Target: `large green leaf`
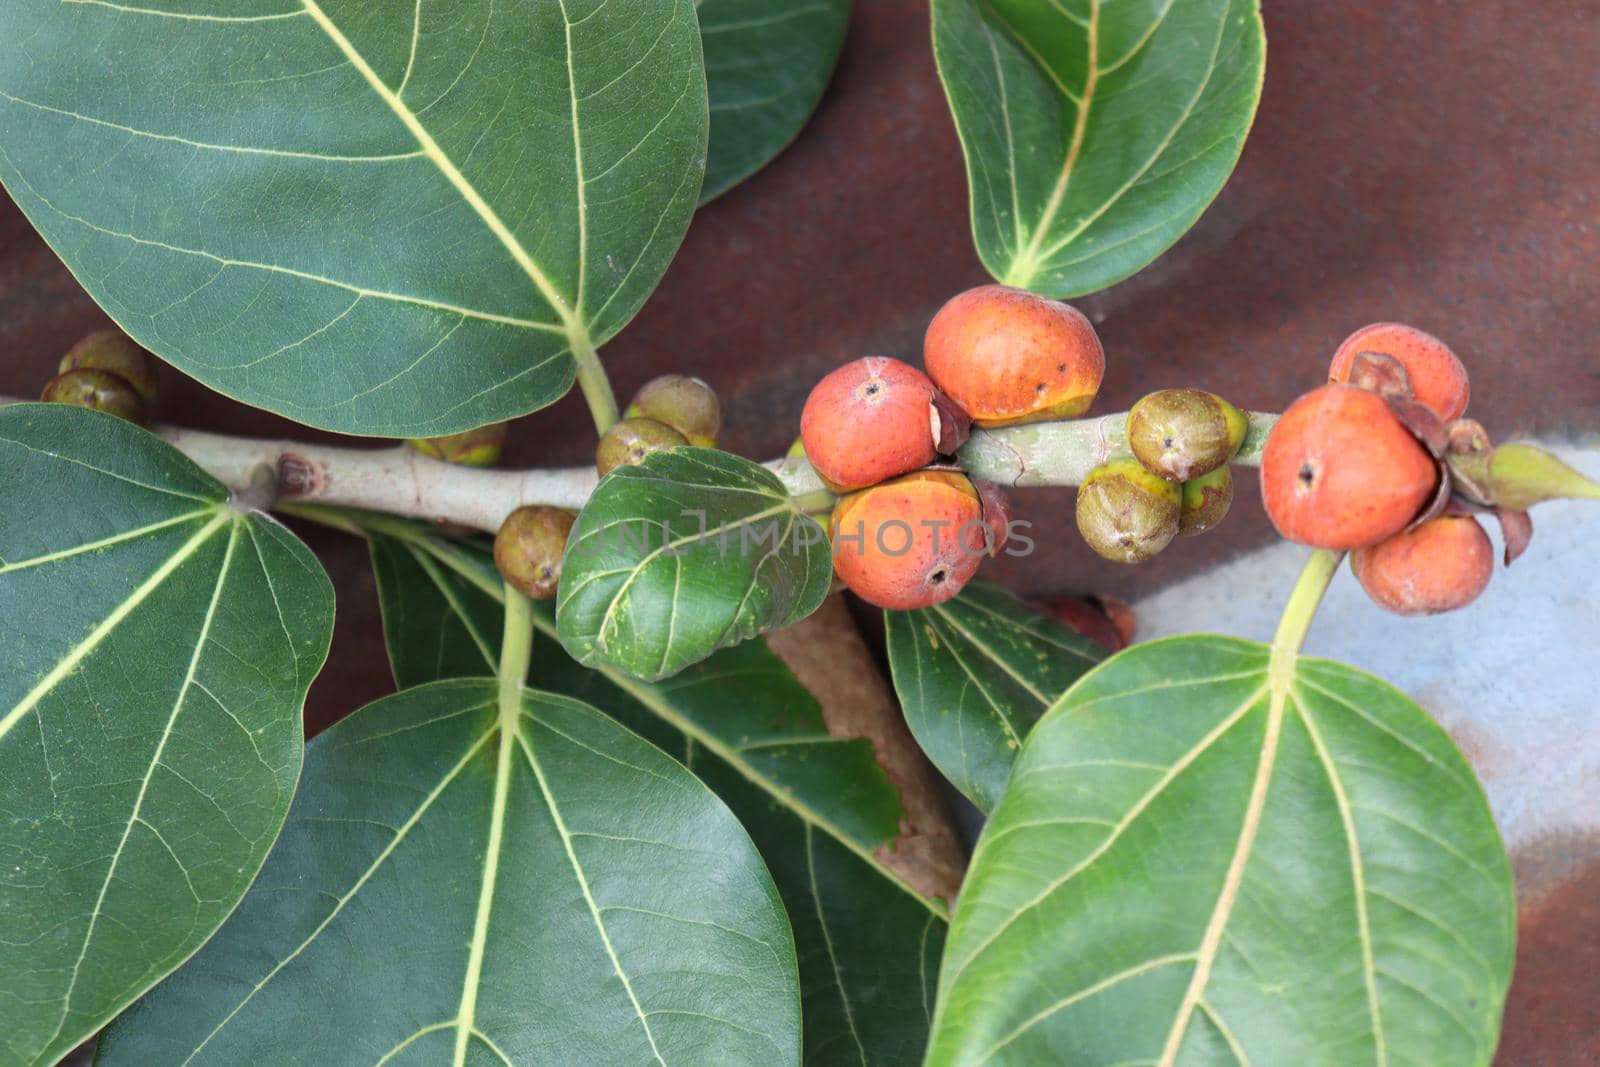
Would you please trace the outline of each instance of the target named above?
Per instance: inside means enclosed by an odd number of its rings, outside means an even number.
[[[944,956],[929,1064],[1293,1064],[1308,1067],[1460,1067],[1490,1063],[1513,959],[1515,907],[1509,864],[1480,787],[1448,736],[1405,696],[1371,676],[1334,662],[1286,657],[1274,663],[1266,646],[1237,639],[1191,636],[1134,646],[1083,677],[1036,726],[976,851]]]
[[[330,583],[304,545],[267,517],[233,510],[225,488],[164,442],[124,421],[86,410],[51,404],[0,407],[0,789],[0,1063],[52,1063],[196,950],[242,897],[280,829],[301,768],[303,699],[329,648],[333,608]]]
[[[981,811],[991,812],[1004,790],[1014,760],[1034,723],[1078,677],[1105,657],[1095,645],[1031,609],[998,586],[981,581],[971,583],[958,597],[930,608],[906,612],[885,612],[888,660],[908,726],[929,758]]]
[[[711,200],[764,166],[795,138],[817,105],[837,61],[849,18],[850,0],[697,0],[709,89],[710,139],[701,203]]]
[[[654,453],[639,465],[618,467],[602,480],[572,528],[558,593],[557,616],[562,644],[582,664],[610,666],[647,681],[670,676],[713,652],[768,630],[793,624],[816,610],[826,595],[833,571],[826,533],[799,508],[775,474],[748,460],[712,449],[686,448]]]
[[[492,679],[444,681],[378,700],[307,745],[305,780],[278,845],[240,909],[195,958],[124,1015],[100,1041],[104,1064],[467,1063],[798,1063],[800,1014],[793,942],[774,887],[746,833],[718,800],[680,765],[585,704],[529,690],[503,715]]]
[[[313,425],[359,434],[422,437],[518,415],[554,401],[571,385],[576,364],[629,320],[661,277],[690,219],[702,178],[708,119],[701,48],[692,0],[476,0],[445,4],[360,0],[8,0],[0,49],[0,176],[20,206],[95,299],[139,342],[220,392]]]
[[[902,810],[893,788],[873,759],[868,741],[829,737],[815,701],[761,640],[722,651],[666,683],[645,684],[613,671],[584,669],[560,651],[548,613],[539,614],[533,675],[541,686],[582,699],[612,715],[681,760],[717,792],[750,831],[778,886],[794,927],[803,997],[806,1064],[914,1063],[922,1056],[945,925],[938,907],[920,899],[879,861],[877,851],[894,840]],[[501,613],[492,563],[480,556],[426,537],[408,541],[372,534],[372,549],[388,644],[398,677],[419,679],[431,670],[485,672],[493,657],[484,639],[499,632]]]
[[[934,0],[934,50],[965,153],[970,187],[973,231],[979,255],[992,274],[1003,282],[1060,297],[1095,291],[1131,275],[1171,245],[1191,226],[1221,188],[1235,165],[1256,109],[1264,71],[1265,41],[1257,0]]]

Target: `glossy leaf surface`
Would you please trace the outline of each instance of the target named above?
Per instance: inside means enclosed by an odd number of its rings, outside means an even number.
[[[816,107],[837,61],[849,19],[850,0],[697,0],[703,42],[710,109],[710,140],[701,203],[712,199],[761,168],[793,141]]]
[[[1508,861],[1480,787],[1448,736],[1403,694],[1350,666],[1304,658],[1271,666],[1267,647],[1235,638],[1188,636],[1134,646],[1084,677],[1035,727],[975,854],[946,948],[930,1063],[1192,1064],[1485,1065],[1492,1059],[1514,951],[1515,904]]]
[[[1222,187],[1239,156],[1260,96],[1266,44],[1256,0],[934,0],[934,49],[966,156],[974,237],[980,257],[997,280],[1055,297],[1094,292],[1131,275],[1171,245],[1191,226]]]
[[[271,519],[231,509],[225,488],[157,437],[111,416],[65,406],[21,404],[0,408],[0,780],[0,1063],[53,1063],[196,950],[242,897],[281,827],[301,769],[303,699],[327,652],[333,616],[332,590],[318,563],[301,543]]]
[[[307,748],[305,781],[278,845],[241,908],[199,955],[121,1018],[101,1040],[100,1063],[548,1063],[553,1055],[573,1063],[799,1063],[800,1023],[793,943],[773,884],[745,831],[714,796],[676,762],[583,703],[527,690],[504,728],[492,679],[429,684],[374,703],[314,739]]]
[[[563,646],[581,663],[612,667],[647,681],[667,677],[713,653],[764,631],[790,625],[817,610],[833,577],[827,536],[815,521],[804,515],[774,474],[749,460],[711,449],[681,448],[649,455],[641,465],[618,467],[603,479],[579,516],[571,534],[557,598],[557,618]]]
[[[575,358],[618,332],[655,286],[683,235],[700,189],[708,125],[701,45],[692,0],[574,0],[374,4],[361,0],[148,0],[10,0],[0,50],[0,180],[89,292],[137,341],[218,391],[309,424],[359,434],[427,437],[521,414],[558,399],[573,382]]]
[[[990,812],[999,800],[1017,754],[1034,723],[1077,678],[1105,657],[1097,646],[1038,613],[996,585],[975,580],[955,598],[933,607],[906,612],[885,612],[888,659],[908,726],[929,758],[981,811]]]
[[[829,737],[815,701],[761,640],[719,652],[669,681],[649,685],[613,671],[585,669],[566,656],[554,639],[554,623],[546,611],[538,615],[532,675],[544,687],[576,697],[606,712],[680,759],[727,803],[752,835],[778,886],[794,928],[804,1011],[806,1064],[914,1063],[923,1052],[945,926],[941,908],[918,897],[881,863],[879,849],[893,841],[902,812],[895,791],[872,757],[868,741]],[[476,634],[499,633],[501,613],[492,562],[431,538],[411,542],[374,534],[373,551],[387,638],[397,672],[415,678],[436,664],[480,674],[489,669]],[[421,652],[411,667],[401,668],[402,648]]]

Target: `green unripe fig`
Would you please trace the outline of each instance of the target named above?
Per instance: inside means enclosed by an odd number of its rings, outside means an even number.
[[[1230,468],[1224,465],[1206,474],[1183,483],[1179,531],[1179,536],[1190,536],[1202,533],[1216,526],[1226,515],[1231,505],[1233,494],[1233,486]]]
[[[701,379],[675,374],[669,374],[655,378],[640,389],[624,413],[627,418],[650,418],[669,426],[684,436],[689,444],[701,447],[714,447],[721,428],[720,404],[714,391]]]
[[[1181,483],[1196,478],[1226,464],[1238,450],[1248,430],[1248,420],[1242,412],[1222,398],[1202,390],[1185,388],[1156,391],[1139,400],[1129,412],[1126,432],[1130,450],[1148,470]]]
[[[617,422],[601,436],[596,453],[596,466],[601,478],[618,466],[640,464],[649,454],[689,444],[684,435],[666,424],[645,417],[630,417]]]
[[[39,397],[44,402],[71,404],[108,413],[143,426],[146,421],[145,405],[138,391],[124,379],[108,371],[89,368],[79,368],[62,373],[48,383]]]
[[[158,387],[156,361],[139,345],[120,331],[113,329],[92,333],[74,344],[60,360],[58,374],[84,368],[106,371],[123,379],[135,389],[146,406],[155,403]]]
[[[1178,533],[1181,513],[1181,489],[1179,484],[1152,473],[1133,458],[1110,461],[1092,471],[1079,488],[1075,512],[1080,533],[1097,554],[1116,562],[1134,563],[1149,559],[1166,547]]]
[[[453,464],[477,467],[489,467],[498,462],[507,434],[507,423],[500,422],[449,435],[419,439],[409,439],[408,443],[420,453]]]
[[[567,542],[576,516],[571,512],[550,506],[532,505],[517,508],[503,522],[494,540],[494,557],[497,568],[508,583],[531,599],[549,599],[556,594]]]

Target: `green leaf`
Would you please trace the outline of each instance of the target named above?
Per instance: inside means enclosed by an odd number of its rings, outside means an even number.
[[[585,669],[561,652],[548,610],[540,609],[532,675],[545,687],[595,705],[680,759],[728,804],[754,839],[783,897],[795,933],[803,997],[806,1064],[913,1063],[922,1056],[945,925],[939,906],[917,896],[880,862],[877,851],[894,841],[902,811],[898,798],[864,740],[829,737],[816,702],[761,640],[723,650],[668,682],[648,685],[614,671]],[[437,665],[482,674],[494,660],[472,633],[499,633],[501,612],[493,564],[482,556],[424,536],[403,540],[374,534],[372,544],[386,634],[398,676],[417,677]],[[417,663],[400,666],[405,649],[423,652]]]
[[[697,0],[710,100],[710,141],[701,204],[709,201],[762,168],[794,140],[818,104],[838,60],[849,18],[850,0]]]
[[[9,0],[0,59],[0,180],[92,296],[138,341],[217,391],[312,425],[358,434],[416,437],[447,433],[536,410],[563,395],[582,361],[632,317],[663,274],[692,216],[703,171],[708,119],[701,47],[692,0],[551,0],[547,2],[367,3],[362,0],[140,0]]]
[[[332,587],[308,549],[271,519],[231,509],[226,489],[167,444],[123,420],[80,408],[31,404],[0,407],[0,654],[0,1014],[0,1063],[52,1063],[198,949],[244,894],[283,822],[301,768],[303,699],[328,650],[333,614]]]
[[[236,914],[195,958],[122,1017],[101,1039],[101,1063],[539,1063],[556,1057],[572,1063],[798,1063],[800,1020],[793,945],[775,889],[747,835],[718,799],[680,765],[593,709],[564,697],[525,690],[506,716],[496,708],[496,682],[481,679],[439,682],[375,702],[317,737],[307,747],[305,780],[278,846]]]
[[[1257,0],[933,0],[934,50],[966,156],[975,243],[986,268],[1002,282],[1055,296],[1071,296],[1101,289],[1131,275],[1169,247],[1193,224],[1224,184],[1238,158],[1259,101],[1266,45]]]
[[[401,690],[443,679],[488,676],[496,674],[504,615],[500,590],[494,597],[412,544],[389,536],[370,534],[369,543],[389,660],[396,684]],[[484,558],[482,579],[487,585],[499,580],[491,562]]]
[[[1252,1063],[1339,1067],[1361,1064],[1487,1065],[1492,1058],[1514,953],[1515,904],[1509,863],[1480,787],[1448,736],[1401,692],[1353,668],[1313,658],[1273,662],[1265,645],[1229,638],[1188,636],[1134,646],[1083,677],[1037,725],[974,855],[943,961],[930,1064]]]
[[[557,615],[562,645],[583,664],[610,666],[647,681],[668,677],[712,653],[760,633],[793,624],[818,609],[833,575],[827,538],[821,527],[802,512],[776,476],[756,463],[712,449],[682,448],[649,455],[641,465],[618,467],[602,480],[572,529],[558,592]]]
[[[989,812],[999,800],[1020,747],[1037,720],[1078,677],[1105,657],[1097,646],[1038,613],[993,583],[976,581],[955,598],[934,607],[905,612],[885,612],[888,657],[895,687],[908,725],[923,750],[946,777],[982,811]]]

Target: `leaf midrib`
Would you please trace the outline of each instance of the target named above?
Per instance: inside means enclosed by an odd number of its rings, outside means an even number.
[[[439,145],[415,113],[381,78],[322,8],[317,0],[302,0],[307,13],[417,141],[423,152],[508,252],[554,311],[574,344],[588,339],[587,326],[581,321],[578,305],[569,303],[538,265],[516,236]],[[587,234],[586,221],[580,209],[579,218],[579,235]],[[576,73],[571,69],[569,46],[568,55],[569,88]],[[576,93],[572,90],[574,121],[576,117]],[[567,21],[563,3],[563,22]],[[574,125],[575,145],[578,130]]]
[[[614,971],[622,984],[651,1049],[654,1061],[666,1067],[654,1034],[628,974],[622,965],[591,889],[588,878],[573,848],[572,839],[542,768],[535,756],[532,745],[519,725],[501,728],[509,735],[514,735],[518,745],[522,750],[544,798],[588,910]]]
[[[1234,852],[1197,953],[1196,965],[1156,1067],[1173,1067],[1194,1012],[1205,991],[1247,867],[1250,860],[1276,763],[1293,672],[1294,657],[1289,656],[1287,668],[1281,668],[1282,661],[1275,657],[1268,673],[1271,696],[1262,748]],[[1288,677],[1279,672],[1286,669]]]
[[[1050,260],[1083,234],[1132,188],[1165,152],[1180,129],[1187,124],[1201,98],[1210,87],[1227,24],[1226,12],[1218,20],[1218,31],[1206,69],[1195,92],[1171,128],[1138,170],[1099,207],[1068,233],[1046,246],[1044,242],[1062,207],[1085,142],[1099,80],[1125,65],[1147,45],[1169,15],[1176,0],[1168,0],[1156,17],[1124,55],[1103,67],[1099,62],[1099,23],[1103,0],[1090,0],[1090,18],[1079,23],[1085,29],[1087,59],[1083,92],[1074,94],[1024,37],[996,12],[995,18],[1075,108],[1074,126],[1060,173],[1025,246],[1016,249],[1005,273],[1005,284],[1028,288]],[[1020,209],[1016,202],[1016,161],[1011,152],[1010,178],[1012,183],[1014,223],[1021,228]],[[1004,75],[996,58],[996,71],[1004,96]],[[1012,135],[1008,115],[1004,124],[1008,143]],[[1071,17],[1063,8],[1061,14]]]
[[[180,1067],[186,1067],[238,1014],[265,987],[319,937],[399,847],[444,792],[470,764],[487,742],[496,735],[496,728],[491,728],[468,745],[465,754],[441,778],[437,785],[425,796],[416,809],[346,892],[306,938],[272,968],[216,1025],[185,1059]],[[482,709],[485,705],[478,704],[462,709],[454,714],[466,714]]]
[[[0,741],[29,713],[137,608],[202,547],[217,530],[232,520],[231,512],[220,512],[174,553],[96,625],[84,639],[72,647],[42,679],[8,712],[0,720]]]
[[[133,807],[111,859],[91,913],[79,953],[74,962],[67,987],[62,994],[61,1013],[55,1030],[46,1044],[47,1049],[60,1037],[69,1016],[82,965],[88,954],[105,901],[135,824],[143,820],[143,807],[156,767],[160,766],[174,727],[196,682],[196,675],[227,580],[242,523],[235,521],[230,523],[230,534],[216,584],[201,624],[195,646],[172,708],[140,784]],[[230,520],[226,514],[219,514],[195,539],[201,544],[217,526]],[[188,872],[173,854],[173,859],[188,878]],[[159,834],[152,825],[151,831]]]
[[[926,908],[935,917],[948,921],[949,913],[941,902],[924,896],[883,864],[867,849],[827,818],[741,758],[739,751],[705,732],[661,701],[634,679],[602,666],[589,667],[650,711],[691,742],[700,744],[805,824],[820,829]],[[490,597],[503,602],[503,585],[488,580],[473,567],[457,558],[453,551],[426,536],[394,529],[386,532],[417,545]],[[536,631],[559,642],[558,630],[543,614],[535,613],[533,621]]]

